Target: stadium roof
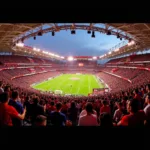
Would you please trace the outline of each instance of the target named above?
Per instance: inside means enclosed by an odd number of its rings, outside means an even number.
[[[32,23],[26,24],[22,24],[17,23],[13,24],[8,24],[3,23],[5,24],[0,24],[0,47],[7,47],[11,48],[14,44],[15,43],[19,41],[23,41],[31,37],[38,36],[39,32],[43,34],[49,32],[58,32],[61,30],[77,30],[75,29],[88,30],[95,31],[109,35],[116,35],[116,37],[123,39],[130,40],[134,40],[136,44],[131,48],[120,50],[122,51],[117,51],[114,53],[104,56],[107,58],[113,57],[118,55],[132,52],[145,50],[150,48],[150,23],[131,23],[133,24],[125,23],[108,23],[110,24],[104,23],[106,24],[96,23],[97,24],[91,23],[87,24],[71,23],[58,24],[54,23],[44,24],[36,24]]]
[[[42,25],[40,24],[18,24],[20,23],[16,24],[13,24],[9,23],[11,24],[5,23],[7,24],[3,23],[5,24],[0,24],[0,44],[3,45],[9,45],[13,42],[13,38],[14,39],[20,35],[24,34],[29,32],[29,33],[33,31],[36,28]]]

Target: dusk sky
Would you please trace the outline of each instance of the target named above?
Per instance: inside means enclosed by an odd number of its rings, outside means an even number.
[[[25,41],[25,45],[26,45],[39,48],[43,50],[52,52],[59,55],[66,56],[99,56],[109,51],[109,49],[122,42],[116,36],[110,35],[109,36],[98,32],[95,32],[95,38],[91,38],[91,34],[87,34],[87,31],[85,30],[76,30],[76,34],[74,35],[72,35],[70,30],[64,31],[66,30],[60,30],[60,31],[55,33],[55,36],[51,36],[51,32],[49,33],[43,34],[43,36],[37,36],[35,41],[33,38],[31,38]]]

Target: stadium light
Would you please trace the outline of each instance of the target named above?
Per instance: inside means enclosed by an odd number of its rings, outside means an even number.
[[[42,32],[40,30],[38,33],[38,36],[42,36]]]
[[[92,58],[95,60],[98,58],[95,56]]]
[[[44,54],[49,54],[49,52],[43,51]]]
[[[56,35],[55,34],[54,30],[53,32],[52,30],[52,36]]]
[[[117,38],[120,38],[120,36],[121,35],[117,34]]]
[[[94,38],[95,38],[95,32],[93,30],[92,33],[91,37]]]
[[[53,55],[55,54],[51,53],[52,56],[55,56]]]
[[[73,61],[73,57],[71,56],[69,56],[68,59],[68,61]]]
[[[33,50],[36,51],[36,48],[34,46]]]
[[[136,42],[132,41],[128,43],[128,46],[134,45],[135,43]]]
[[[115,52],[119,51],[119,48],[114,50]]]
[[[75,34],[75,30],[73,30],[72,29],[71,34]]]
[[[92,61],[91,57],[90,59],[87,60]]]
[[[108,30],[107,35],[111,35],[111,31],[109,31]]]
[[[111,51],[107,54],[111,54],[112,52]]]
[[[17,45],[16,46],[20,47],[24,47],[24,43],[20,42],[15,44]]]
[[[91,34],[91,31],[89,30],[86,32],[89,34]]]
[[[61,56],[62,59],[65,59],[63,58],[65,57]]]

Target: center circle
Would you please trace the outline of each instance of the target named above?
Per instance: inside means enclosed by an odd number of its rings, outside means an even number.
[[[81,78],[73,77],[71,78],[69,79],[71,80],[79,80]]]

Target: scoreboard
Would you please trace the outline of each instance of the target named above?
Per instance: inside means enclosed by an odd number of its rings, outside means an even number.
[[[93,95],[102,95],[109,92],[109,88],[94,88],[93,91]]]

